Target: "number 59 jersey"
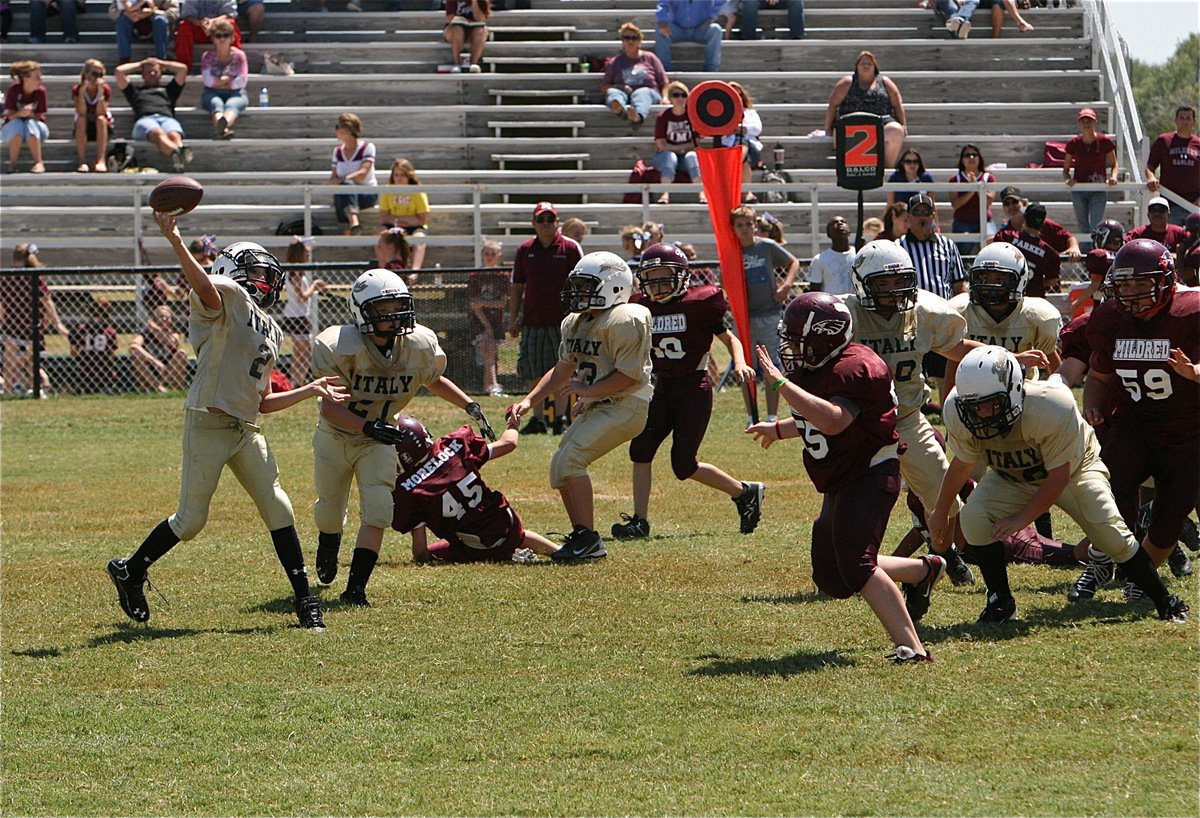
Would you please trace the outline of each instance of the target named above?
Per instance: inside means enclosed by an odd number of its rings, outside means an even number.
[[[1115,300],[1106,301],[1093,311],[1086,329],[1086,338],[1092,351],[1090,366],[1095,372],[1114,376],[1116,404],[1115,423],[1145,436],[1147,440],[1162,445],[1183,443],[1194,447],[1200,432],[1200,384],[1175,373],[1168,362],[1170,348],[1180,348],[1191,361],[1200,360],[1200,291],[1179,289],[1174,293],[1169,303],[1148,320],[1137,319],[1120,310]]]
[[[488,444],[468,424],[434,441],[430,456],[412,472],[399,475],[393,494],[394,505],[392,528],[405,534],[423,523],[440,538],[457,538],[472,548],[485,549],[495,547],[507,538],[516,520],[503,493],[488,487],[478,472],[491,456]]]
[[[446,357],[433,330],[417,323],[411,333],[396,338],[390,355],[386,355],[353,325],[332,326],[321,332],[315,340],[312,358],[312,370],[318,377],[338,376],[350,394],[345,407],[360,418],[388,422],[412,400],[422,387],[437,380],[446,368]],[[337,434],[366,439],[331,425],[322,415],[319,426]]]
[[[652,315],[652,362],[654,375],[659,378],[681,377],[706,368],[709,351],[714,337],[728,330],[723,321],[729,307],[722,291],[715,286],[703,285],[690,288],[680,297],[664,303],[655,302],[638,293],[632,302],[646,307]]]

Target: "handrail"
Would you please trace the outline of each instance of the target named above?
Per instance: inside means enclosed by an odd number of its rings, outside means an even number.
[[[1132,84],[1127,71],[1127,49],[1110,17],[1107,0],[1083,0],[1085,34],[1098,46],[1093,52],[1093,66],[1101,71],[1101,93],[1115,117],[1115,123],[1110,123],[1117,146],[1119,166],[1128,169],[1129,178],[1140,185],[1137,192],[1140,206],[1145,206],[1145,196],[1143,168],[1148,149],[1147,141],[1133,95]]]

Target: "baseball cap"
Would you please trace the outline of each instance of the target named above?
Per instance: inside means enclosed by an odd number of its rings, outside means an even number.
[[[1002,202],[1003,202],[1009,199],[1022,199],[1023,197],[1020,189],[1015,186],[1007,186],[1001,190],[1000,197]]]
[[[925,194],[918,193],[908,199],[908,209],[910,214],[919,215],[914,212],[918,208],[926,208],[932,213],[934,207],[934,203],[931,197]]]
[[[1024,217],[1027,225],[1032,228],[1039,229],[1044,225],[1047,215],[1046,207],[1042,204],[1038,203],[1031,203],[1024,209]]]
[[[1150,199],[1147,205],[1148,210],[1156,206],[1161,206],[1170,210],[1170,203],[1165,197],[1157,196]]]
[[[553,203],[546,201],[540,201],[535,204],[533,212],[533,217],[535,218],[539,215],[545,212],[549,212],[557,217],[558,213]]]
[[[1094,109],[1090,107],[1085,107],[1080,110],[1077,119],[1090,119],[1094,121],[1098,119],[1097,115]]]

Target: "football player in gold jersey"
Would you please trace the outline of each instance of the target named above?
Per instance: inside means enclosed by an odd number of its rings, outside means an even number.
[[[180,501],[176,512],[157,526],[130,558],[111,559],[107,567],[124,613],[137,622],[148,622],[150,612],[143,588],[147,581],[147,568],[181,541],[190,540],[203,529],[223,467],[228,466],[255,503],[270,532],[277,555],[295,592],[297,614],[302,628],[325,630],[319,600],[310,590],[290,500],[279,484],[279,471],[272,452],[257,423],[258,415],[282,410],[309,397],[320,396],[333,406],[345,401],[347,393],[336,377],[320,377],[306,385],[286,392],[270,393],[270,376],[278,356],[282,332],[265,310],[277,301],[284,277],[276,259],[256,243],[238,242],[224,249],[208,274],[185,248],[174,218],[157,212],[154,217],[178,258],[190,286],[189,338],[197,354],[195,375],[186,400]]]
[[[336,577],[340,544],[352,479],[357,481],[360,498],[360,524],[346,588],[340,598],[345,604],[368,605],[365,588],[378,558],[385,529],[391,525],[393,513],[392,493],[397,477],[397,455],[394,447],[402,437],[392,422],[422,388],[464,410],[480,422],[485,436],[495,439],[479,407],[459,387],[443,375],[447,359],[433,330],[416,323],[413,297],[403,279],[394,272],[377,267],[360,275],[352,286],[348,302],[355,323],[327,328],[315,340],[312,364],[314,373],[339,377],[350,394],[347,404],[322,402],[313,441],[316,497],[314,513],[319,535],[316,567],[319,581],[327,585]]]
[[[651,314],[646,307],[629,303],[633,285],[633,273],[624,261],[608,251],[586,254],[568,276],[561,296],[571,313],[562,321],[558,363],[544,374],[528,395],[508,408],[511,424],[549,395],[574,393],[579,397],[572,412],[577,418],[564,434],[550,467],[550,483],[559,491],[573,527],[562,548],[550,558],[559,561],[605,558],[607,552],[594,524],[594,498],[587,466],[603,455],[634,438],[645,428],[651,396]]]

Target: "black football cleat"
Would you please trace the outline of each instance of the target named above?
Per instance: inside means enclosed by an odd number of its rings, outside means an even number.
[[[927,574],[924,580],[916,584],[903,583],[902,587],[905,599],[905,604],[911,619],[914,623],[919,621],[929,609],[931,592],[936,584],[946,572],[946,561],[939,555],[930,555],[921,558],[927,567]]]
[[[314,596],[308,596],[296,599],[296,610],[300,628],[321,632],[326,630],[322,614],[319,597]]]
[[[951,547],[942,557],[946,563],[946,573],[954,586],[974,585],[975,581],[975,576],[971,568],[965,561],[957,549]]]
[[[894,652],[884,657],[890,660],[896,665],[932,663],[935,661],[931,653],[919,653],[914,649],[903,645],[896,647]]]
[[[548,430],[544,421],[539,417],[535,417],[530,418],[524,427],[520,429],[520,435],[539,434],[545,434]]]
[[[1089,600],[1093,598],[1098,590],[1113,580],[1115,573],[1115,566],[1111,559],[1106,557],[1100,562],[1093,556],[1084,568],[1083,572],[1072,585],[1067,595],[1068,601],[1073,602]]]
[[[360,607],[369,607],[370,604],[365,593],[365,588],[360,586],[350,586],[340,595],[339,599],[343,604]]]
[[[338,559],[340,548],[340,541],[331,545],[319,544],[316,552],[315,565],[318,580],[325,585],[332,583],[338,574]]]
[[[614,538],[623,540],[649,538],[650,526],[649,521],[635,514],[631,516],[621,513],[622,523],[612,524],[611,533]]]
[[[993,594],[988,597],[987,605],[977,620],[977,625],[998,625],[1006,623],[1015,618],[1017,610],[1015,599],[1010,596],[1001,599],[997,594]]]
[[[1158,616],[1160,620],[1176,623],[1186,623],[1188,620],[1187,613],[1190,607],[1176,596],[1170,595],[1163,606],[1158,607]]]
[[[739,526],[741,534],[750,534],[755,530],[761,518],[765,487],[762,482],[742,482],[743,492],[739,497],[733,499],[739,515]]]
[[[606,557],[607,553],[602,540],[598,532],[579,525],[567,536],[561,548],[550,556],[551,560],[560,563],[602,559]]]
[[[1172,575],[1177,578],[1184,578],[1193,574],[1193,567],[1192,562],[1184,550],[1182,546],[1177,544],[1175,548],[1169,556],[1167,561]]]
[[[139,578],[134,578],[128,568],[128,561],[123,558],[114,558],[107,564],[107,571],[118,593],[120,607],[127,616],[137,622],[146,623],[150,617],[150,609],[142,586],[148,582],[148,577],[144,574]]]

